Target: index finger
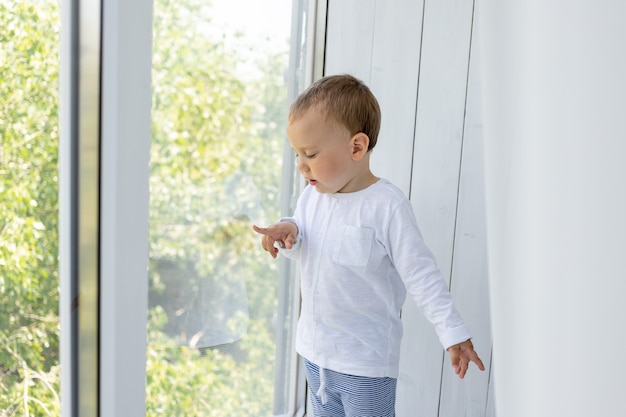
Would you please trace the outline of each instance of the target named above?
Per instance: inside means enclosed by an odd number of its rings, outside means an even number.
[[[253,230],[258,233],[263,235],[267,235],[268,233],[268,229],[266,228],[262,228],[255,225],[252,225]]]

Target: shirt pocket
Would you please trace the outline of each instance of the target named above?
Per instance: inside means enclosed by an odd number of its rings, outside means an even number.
[[[374,234],[372,229],[356,227],[355,226],[343,225],[340,230],[340,237],[338,246],[333,257],[333,261],[338,264],[346,266],[361,267],[367,266],[371,251]]]

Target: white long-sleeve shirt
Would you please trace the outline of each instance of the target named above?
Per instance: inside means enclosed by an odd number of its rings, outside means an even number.
[[[316,191],[314,187],[307,186],[299,198],[294,217],[283,220],[294,221],[298,227],[298,239],[292,250],[280,249],[284,256],[300,260],[302,304],[296,339],[296,350],[303,357],[323,368],[354,375],[373,377],[398,377],[400,342],[403,333],[400,312],[408,291],[424,315],[434,326],[442,346],[446,348],[471,338],[470,334],[453,304],[452,297],[431,253],[424,243],[409,201],[400,190],[385,179],[381,179],[370,187],[354,193],[323,194]]]

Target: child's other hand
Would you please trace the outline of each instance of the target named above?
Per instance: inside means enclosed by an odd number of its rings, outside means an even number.
[[[470,361],[475,363],[481,371],[485,370],[483,363],[474,350],[471,340],[468,340],[452,346],[447,349],[449,353],[451,362],[455,372],[463,380],[469,365]]]
[[[276,223],[266,228],[261,228],[253,224],[253,230],[262,235],[262,246],[265,251],[269,252],[272,257],[276,258],[279,250],[274,245],[277,241],[280,247],[291,249],[296,239],[298,230],[296,225],[294,223],[287,221],[282,222]]]

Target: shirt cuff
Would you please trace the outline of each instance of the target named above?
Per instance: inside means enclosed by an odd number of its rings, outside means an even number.
[[[291,249],[281,248],[281,250],[285,250],[287,251],[299,249],[302,238],[301,228],[299,226],[295,218],[291,217],[281,217],[278,222],[290,222],[296,225],[297,231],[296,239],[295,240],[293,244]]]
[[[471,335],[466,325],[462,325],[447,330],[439,335],[440,344],[441,343],[445,350],[452,346],[463,342],[469,339],[471,339]]]

